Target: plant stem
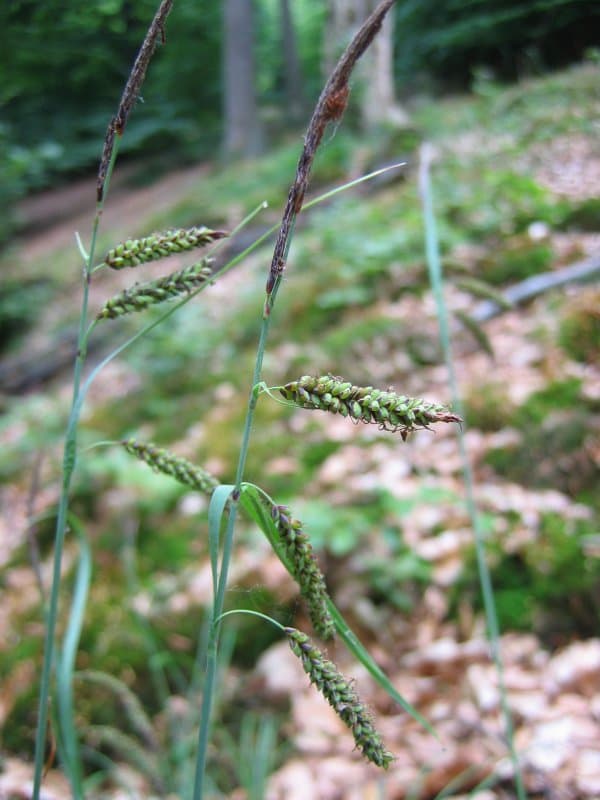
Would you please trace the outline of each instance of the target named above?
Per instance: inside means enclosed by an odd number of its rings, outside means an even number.
[[[90,280],[99,227],[109,180],[118,152],[118,138],[112,152],[107,174],[103,199],[97,203],[96,212],[93,225],[89,255],[84,267],[82,278],[82,303],[80,315],[77,345],[77,353],[74,367],[72,400],[66,432],[63,459],[61,492],[58,505],[55,536],[52,582],[45,622],[44,654],[41,674],[38,719],[36,732],[33,800],[39,800],[44,762],[44,755],[48,717],[51,675],[54,657],[54,651],[62,561],[69,503],[69,493],[76,461],[77,429],[81,408],[80,394],[81,378],[87,351],[87,338],[86,334],[88,311]]]
[[[503,664],[500,649],[500,633],[492,583],[485,552],[485,539],[475,499],[473,475],[465,441],[464,432],[461,428],[458,433],[459,446],[466,493],[466,506],[473,527],[479,578],[483,597],[490,649],[497,673],[508,748],[513,767],[515,786],[519,800],[525,800],[526,796],[519,762],[514,743],[514,729],[505,686]],[[450,340],[448,315],[443,293],[443,280],[429,169],[432,157],[432,153],[428,145],[423,145],[419,178],[426,230],[426,253],[431,285],[436,302],[441,343],[447,368],[454,408],[464,417]]]
[[[290,190],[276,241],[266,286],[266,294],[252,382],[239,456],[235,484],[230,503],[217,590],[211,613],[206,675],[204,685],[193,796],[193,800],[202,800],[204,793],[205,770],[213,695],[215,691],[220,623],[233,545],[234,530],[253,419],[259,393],[263,361],[272,312],[285,268],[297,216],[302,207],[314,158],[328,123],[337,123],[345,111],[349,90],[348,82],[354,67],[377,33],[394,0],[382,0],[355,35],[335,67],[320,96],[310,121],[297,167],[295,178]]]
[[[215,690],[218,659],[218,645],[225,594],[233,546],[234,529],[239,505],[239,499],[249,444],[252,425],[259,393],[257,389],[261,377],[262,367],[271,317],[271,313],[264,313],[262,322],[246,416],[236,473],[235,488],[232,494],[223,545],[223,549],[217,589],[211,613],[206,672],[203,689],[203,697],[197,750],[193,800],[203,800],[205,772],[212,706]],[[274,298],[273,292],[269,301],[271,308]]]

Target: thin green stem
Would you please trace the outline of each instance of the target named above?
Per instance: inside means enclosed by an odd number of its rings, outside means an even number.
[[[361,176],[347,183],[330,190],[314,199],[303,204],[301,211],[306,211],[315,205],[328,199],[350,188],[372,179],[387,172],[405,166],[408,162],[402,161],[387,166]]]
[[[250,609],[232,609],[232,610],[222,613],[216,621],[220,623],[222,620],[229,616],[241,614],[243,615],[247,615],[263,619],[277,627],[283,632],[285,632],[285,628],[276,620],[263,613]]]
[[[239,456],[234,489],[231,498],[227,523],[224,539],[218,585],[212,608],[209,638],[207,653],[207,665],[203,691],[203,697],[197,750],[193,800],[202,800],[204,793],[205,772],[212,707],[215,690],[218,660],[218,649],[219,635],[229,568],[233,549],[233,540],[240,495],[253,421],[259,393],[258,389],[262,372],[262,367],[271,318],[271,313],[264,313],[262,322],[246,416]],[[274,298],[272,293],[270,307]]]
[[[48,608],[46,613],[44,651],[40,687],[38,718],[36,731],[33,800],[39,800],[44,762],[44,755],[50,698],[50,688],[53,663],[61,576],[61,571],[68,512],[70,488],[76,461],[77,429],[81,406],[80,397],[81,391],[81,378],[87,350],[87,338],[86,333],[89,297],[90,279],[99,226],[105,200],[98,203],[93,225],[89,255],[83,271],[83,291],[77,343],[77,352],[74,369],[72,403],[66,431],[63,460],[61,493],[58,506],[55,535],[52,581]],[[109,177],[112,172],[118,149],[118,139],[113,151],[109,168]],[[106,197],[108,186],[108,178],[104,195]]]
[[[482,592],[491,653],[497,673],[508,748],[514,771],[515,786],[519,800],[525,800],[526,794],[518,758],[514,744],[514,727],[508,702],[500,644],[500,633],[492,583],[485,552],[485,537],[475,499],[473,475],[465,441],[464,431],[460,429],[458,435],[459,444],[466,495],[466,504],[474,532],[478,570]],[[425,145],[421,156],[420,185],[426,232],[426,254],[430,278],[437,309],[440,338],[448,373],[454,408],[462,416],[461,402],[451,345],[447,308],[444,300],[442,271],[429,168],[431,155]]]
[[[204,793],[206,761],[213,699],[216,681],[220,624],[233,546],[233,539],[239,503],[239,499],[256,405],[261,391],[261,382],[262,368],[272,313],[281,282],[281,275],[279,275],[270,291],[266,295],[258,346],[239,456],[234,489],[229,506],[229,512],[223,545],[221,567],[216,595],[213,604],[207,653],[207,665],[204,686],[196,762],[193,800],[202,800]],[[375,172],[330,191],[304,206],[308,208],[347,188],[398,166],[394,165]],[[286,259],[294,232],[295,215],[291,222],[288,237],[285,244],[284,255]],[[261,240],[267,237],[275,228],[262,235]]]

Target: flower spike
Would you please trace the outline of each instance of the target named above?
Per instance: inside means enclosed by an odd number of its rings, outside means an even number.
[[[339,717],[351,731],[357,746],[368,760],[386,770],[395,757],[385,747],[373,724],[371,714],[359,698],[351,682],[341,674],[333,662],[326,659],[322,652],[312,644],[308,636],[294,628],[289,627],[284,629],[292,652],[301,660],[304,671],[308,674],[310,681],[322,694]]]
[[[219,484],[218,480],[204,470],[188,461],[152,444],[145,444],[132,438],[121,443],[127,452],[148,464],[156,471],[170,476],[180,483],[210,495]]]
[[[462,422],[461,418],[442,405],[398,394],[390,390],[386,391],[370,387],[358,387],[331,375],[316,377],[304,376],[297,380],[286,384],[279,390],[284,398],[303,408],[323,410],[350,418],[358,422],[378,424],[381,430],[401,433],[403,440],[410,431],[420,428],[429,429],[431,424],[438,422]]]
[[[210,281],[212,276],[212,269],[210,265],[210,259],[206,258],[197,263],[154,281],[143,283],[138,283],[114,296],[106,302],[98,314],[96,319],[113,319],[134,312],[142,311],[149,307],[191,292]]]
[[[155,234],[139,239],[131,239],[119,244],[108,252],[102,264],[117,270],[127,267],[135,267],[141,264],[207,245],[227,236],[227,232],[211,230],[205,226],[186,229],[177,229]]]
[[[301,593],[307,604],[312,624],[318,635],[324,639],[331,639],[335,632],[335,625],[327,607],[327,592],[324,577],[318,565],[312,546],[306,533],[303,532],[301,522],[292,518],[289,509],[285,506],[272,505],[271,510],[271,515],[276,525],[287,555],[294,571],[293,576],[299,585]]]

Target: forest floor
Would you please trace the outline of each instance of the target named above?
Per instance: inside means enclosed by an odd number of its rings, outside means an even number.
[[[219,698],[210,766],[215,798],[252,799],[252,766],[267,773],[265,798],[330,800],[466,798],[509,800],[516,796],[502,702],[512,711],[515,747],[529,798],[580,800],[600,796],[600,501],[600,290],[597,282],[551,291],[480,326],[466,324],[486,290],[500,291],[530,276],[600,253],[600,97],[592,64],[577,69],[506,88],[488,84],[472,97],[414,103],[415,130],[438,152],[432,173],[457,376],[465,409],[465,445],[474,473],[475,495],[500,617],[504,696],[488,644],[458,440],[453,430],[421,431],[402,442],[398,436],[335,416],[288,409],[262,398],[246,474],[301,518],[317,549],[331,594],[362,642],[399,691],[433,725],[438,739],[399,709],[337,642],[326,651],[355,682],[395,760],[384,777],[361,759],[343,725],[313,688],[278,631],[250,617],[237,618]],[[202,609],[210,603],[210,562],[206,539],[206,500],[133,462],[117,445],[85,449],[101,440],[152,439],[230,481],[234,471],[269,256],[263,248],[102,372],[85,405],[72,507],[93,550],[94,574],[78,658],[77,719],[96,798],[181,797],[193,763],[184,749],[196,721],[198,695],[189,687]],[[352,192],[306,217],[294,244],[265,363],[265,381],[278,385],[305,373],[327,373],[448,403],[452,401],[423,254],[423,227],[416,183],[418,151],[407,135],[365,145],[338,130],[317,166],[315,183],[328,187],[390,158],[407,155],[408,169],[376,192]],[[28,797],[41,636],[39,584],[48,585],[52,551],[52,524],[60,477],[61,441],[71,389],[67,370],[15,396],[4,393],[0,441],[0,563],[2,567],[0,641],[1,798]],[[201,164],[138,187],[133,172],[119,173],[103,219],[101,249],[122,238],[166,227],[201,223],[230,228],[267,195],[266,224],[276,223],[297,154],[297,140],[261,163],[223,167]],[[79,293],[74,230],[88,231],[94,207],[92,179],[23,205],[28,232],[3,261],[7,276],[29,282],[35,313],[27,331],[11,343],[6,359],[51,352],[55,339],[76,320]],[[256,609],[307,631],[311,628],[289,575],[251,525],[242,523],[234,556],[230,606]],[[133,281],[130,274],[100,272],[92,293],[92,310]],[[51,769],[45,782],[48,800],[71,796],[60,769]],[[80,558],[77,541],[67,542],[64,569],[68,588]],[[117,341],[141,328],[139,314],[114,324]],[[159,262],[143,267],[144,280],[165,271]],[[140,702],[146,729],[127,702],[134,694]],[[98,682],[92,672],[119,678],[111,688]]]

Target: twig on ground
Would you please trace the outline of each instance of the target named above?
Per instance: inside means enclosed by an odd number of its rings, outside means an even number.
[[[503,292],[504,297],[510,305],[518,305],[534,298],[553,288],[559,288],[569,284],[588,281],[600,274],[600,253],[588,258],[574,263],[560,269],[532,276],[510,287]],[[470,315],[472,319],[478,322],[485,322],[500,314],[505,310],[498,304],[490,300],[485,300],[478,304]]]

